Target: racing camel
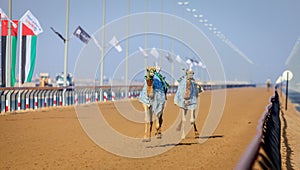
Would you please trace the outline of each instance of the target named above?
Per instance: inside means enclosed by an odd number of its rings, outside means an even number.
[[[163,120],[162,115],[163,117],[163,112],[166,99],[166,94],[169,84],[165,81],[165,77],[162,76],[160,72],[160,67],[156,66],[147,66],[146,69],[145,83],[143,89],[140,94],[139,96],[139,100],[143,105],[144,110],[145,114],[145,126],[144,137],[143,142],[150,142],[151,140],[151,135],[153,123],[153,114],[155,117],[155,123],[156,131],[155,136],[159,139],[161,139],[162,135],[161,129]]]
[[[195,112],[197,108],[198,92],[202,92],[201,88],[195,81],[193,77],[194,76],[194,72],[191,68],[187,70],[186,70],[185,74],[181,80],[180,80],[177,91],[174,98],[174,104],[180,107],[181,115],[181,120],[177,128],[177,132],[182,130],[181,138],[184,139],[186,135],[185,132],[184,127],[186,123],[186,116],[189,109],[191,113],[190,118],[190,124],[193,125],[195,138],[199,137],[199,134],[196,126],[195,119]]]

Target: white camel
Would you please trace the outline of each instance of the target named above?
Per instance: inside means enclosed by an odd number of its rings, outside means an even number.
[[[190,120],[190,124],[193,125],[195,138],[199,137],[199,134],[196,126],[195,119],[195,114],[197,107],[198,93],[202,91],[201,87],[196,83],[193,77],[194,73],[194,72],[191,68],[187,70],[186,71],[186,72],[182,79],[180,80],[177,91],[174,98],[174,104],[175,104],[180,107],[181,115],[181,120],[177,128],[177,132],[178,131],[182,130],[181,138],[184,139],[186,135],[184,129],[184,128],[186,121],[186,116],[189,109],[191,113]]]

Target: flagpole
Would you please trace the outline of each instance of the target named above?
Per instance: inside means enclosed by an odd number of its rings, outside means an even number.
[[[145,41],[145,45],[144,49],[147,49],[148,43],[148,0],[146,0],[146,28]],[[147,56],[144,56],[144,61],[145,67],[146,68],[147,64]],[[146,69],[145,68],[145,71],[146,72],[147,72]]]
[[[100,86],[103,86],[104,66],[104,59],[105,43],[104,45],[105,41],[105,26],[106,10],[106,0],[103,0],[103,5],[102,22],[102,49],[101,53],[100,70]],[[103,94],[101,91],[100,96],[100,100],[104,99],[103,98]]]
[[[101,41],[102,48],[101,52],[100,69],[100,86],[103,86],[104,66],[104,57],[105,43],[104,45],[105,41],[105,26],[106,4],[106,0],[103,0],[102,15],[102,43]],[[103,98],[103,92],[101,92],[100,95],[100,100],[104,99]]]
[[[66,0],[66,21],[65,36],[66,40],[65,42],[64,59],[64,87],[68,86],[67,85],[67,74],[68,58],[68,47],[69,35],[68,37],[69,31],[69,0]],[[66,89],[64,89],[63,94],[63,105],[65,105],[66,104],[65,99],[66,99],[64,94],[65,94]]]
[[[164,9],[163,10],[163,5],[164,1],[162,0],[161,1],[161,15],[160,13],[161,17],[161,25],[160,23],[161,29],[160,27],[161,30],[161,34],[163,30],[163,17],[162,13]],[[163,46],[162,48],[163,44],[163,41],[162,36],[164,35],[160,35],[160,50],[162,50]],[[162,58],[164,57],[160,56],[160,67],[162,67]]]
[[[19,37],[18,35],[19,39],[19,79],[18,86],[20,89],[21,85],[21,73],[22,57],[22,27],[23,25],[22,20],[19,20],[19,24],[18,22],[19,26],[18,28],[19,30]],[[21,92],[19,89],[17,97],[18,104],[20,101],[20,96]],[[20,107],[17,108],[20,109]]]
[[[6,81],[7,79],[6,83],[6,87],[11,87],[11,57],[12,51],[11,46],[12,48],[11,44],[12,40],[11,39],[11,24],[12,23],[8,22],[8,53],[6,70],[7,72]],[[8,19],[10,20],[12,17],[12,0],[9,0],[8,7]],[[7,105],[10,105],[10,102],[8,102],[9,104]],[[7,96],[10,97],[10,95]]]
[[[69,0],[66,0],[66,21],[65,36],[66,39],[65,43],[64,58],[64,85],[66,88],[67,80],[67,70],[68,62],[67,64],[68,60],[68,42],[69,26]]]
[[[19,86],[20,88],[21,86],[21,81],[22,83],[21,76],[21,72],[22,56],[22,25],[23,27],[22,23],[23,25],[22,21],[19,21],[19,28],[18,26],[19,30],[19,37],[18,35],[19,39],[19,84],[18,82]]]
[[[125,85],[127,86],[126,95],[125,95],[127,99],[128,97],[128,66],[129,50],[129,23],[130,7],[130,0],[128,0],[128,9],[127,24],[127,34],[126,38],[127,36],[126,43],[126,66],[125,70],[126,68],[125,72],[126,70],[125,79]]]
[[[103,79],[104,73],[103,75],[104,67],[104,57],[105,43],[104,45],[105,39],[105,19],[106,15],[105,17],[106,13],[106,0],[103,0],[103,8],[102,23],[102,28],[103,26],[102,31],[102,51],[101,56],[102,54],[100,66],[101,67],[100,76],[100,86],[104,85],[103,84]]]
[[[8,22],[8,41],[7,39],[8,43],[8,55],[6,63],[7,64],[6,67],[6,82],[5,87],[11,87],[11,46],[12,48],[11,44],[12,40],[11,42],[11,24],[12,23]],[[8,19],[9,21],[11,17],[12,19],[12,2],[13,1],[9,0],[8,7]],[[11,97],[11,92],[9,89],[7,96],[7,100],[10,101]],[[8,108],[8,111],[10,111],[10,102],[8,102],[6,107]]]
[[[0,79],[1,85],[0,87],[3,87],[3,83],[2,85],[3,81],[3,74],[2,76],[3,69],[2,71],[3,67],[2,69],[2,63],[1,63],[0,67],[1,71],[0,70],[1,77],[1,81]],[[2,37],[2,14],[0,14],[0,34]],[[2,48],[0,48],[0,56],[1,62],[4,62],[2,60]],[[0,44],[2,47],[2,42],[3,44],[2,39],[1,37],[0,40],[1,43]],[[0,9],[2,10],[1,7]]]
[[[174,77],[174,68],[175,58],[175,54],[174,57],[171,57],[173,61],[171,67],[171,75],[172,77],[171,78],[175,80]],[[172,45],[171,43],[172,47],[172,52],[171,56],[173,56],[174,52],[174,41],[176,40],[172,40]]]
[[[171,67],[171,75],[172,77],[170,78],[174,79],[173,84],[175,84],[175,80],[176,80],[174,77],[174,70],[175,62],[176,58],[175,60],[174,50],[174,47],[175,39],[172,39],[172,54],[174,57],[171,57],[173,60]],[[175,5],[175,9],[176,11],[176,7]]]

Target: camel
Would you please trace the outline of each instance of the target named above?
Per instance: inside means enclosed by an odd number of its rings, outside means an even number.
[[[162,77],[160,73],[160,68],[156,66],[157,67],[151,66],[147,66],[146,69],[147,72],[145,78],[145,83],[143,89],[140,94],[139,99],[143,106],[145,115],[145,126],[144,137],[143,142],[149,142],[151,141],[151,137],[153,122],[153,115],[155,115],[155,123],[156,131],[155,135],[158,139],[162,139],[162,134],[161,129],[163,120],[162,118],[166,97],[167,85],[168,85]]]
[[[174,98],[174,104],[180,107],[181,115],[181,120],[176,130],[179,131],[183,130],[182,131],[181,138],[184,139],[186,135],[184,129],[185,123],[186,125],[186,116],[188,111],[190,110],[191,114],[190,119],[190,124],[193,125],[195,138],[199,138],[199,135],[195,121],[195,112],[197,108],[198,93],[202,91],[200,86],[196,83],[193,77],[194,73],[192,69],[191,68],[187,70],[186,71],[185,75],[182,80],[180,80],[177,91]]]

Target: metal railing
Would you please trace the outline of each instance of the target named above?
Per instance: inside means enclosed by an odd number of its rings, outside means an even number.
[[[92,87],[76,87],[72,88],[56,87],[28,87],[0,88],[0,113],[13,112],[23,110],[38,109],[48,107],[54,107],[67,106],[81,104],[85,104],[93,102],[105,101],[112,100],[118,100],[127,98],[136,98],[139,94],[143,86],[96,86]]]
[[[130,99],[138,97],[142,89],[142,85],[133,85],[129,86],[81,86],[77,86],[72,88],[62,87],[22,87],[0,88],[0,113],[2,114],[8,112],[15,112],[23,110],[32,110],[49,107],[57,107],[91,103],[92,102],[121,100],[122,99],[128,98]],[[228,88],[251,87],[256,87],[252,84],[240,85],[242,84],[234,85],[227,84],[225,85],[219,84],[213,85],[209,85],[201,85],[204,90],[212,90]],[[168,88],[168,93],[176,94],[177,86],[171,85],[169,89]]]
[[[277,91],[275,91],[275,95],[270,99],[271,103],[267,106],[266,111],[262,116],[257,127],[257,133],[248,147],[246,151],[237,165],[235,169],[251,169],[255,168],[264,169],[281,169],[281,160],[280,145],[281,127],[279,115],[280,111],[280,107],[279,98]]]

